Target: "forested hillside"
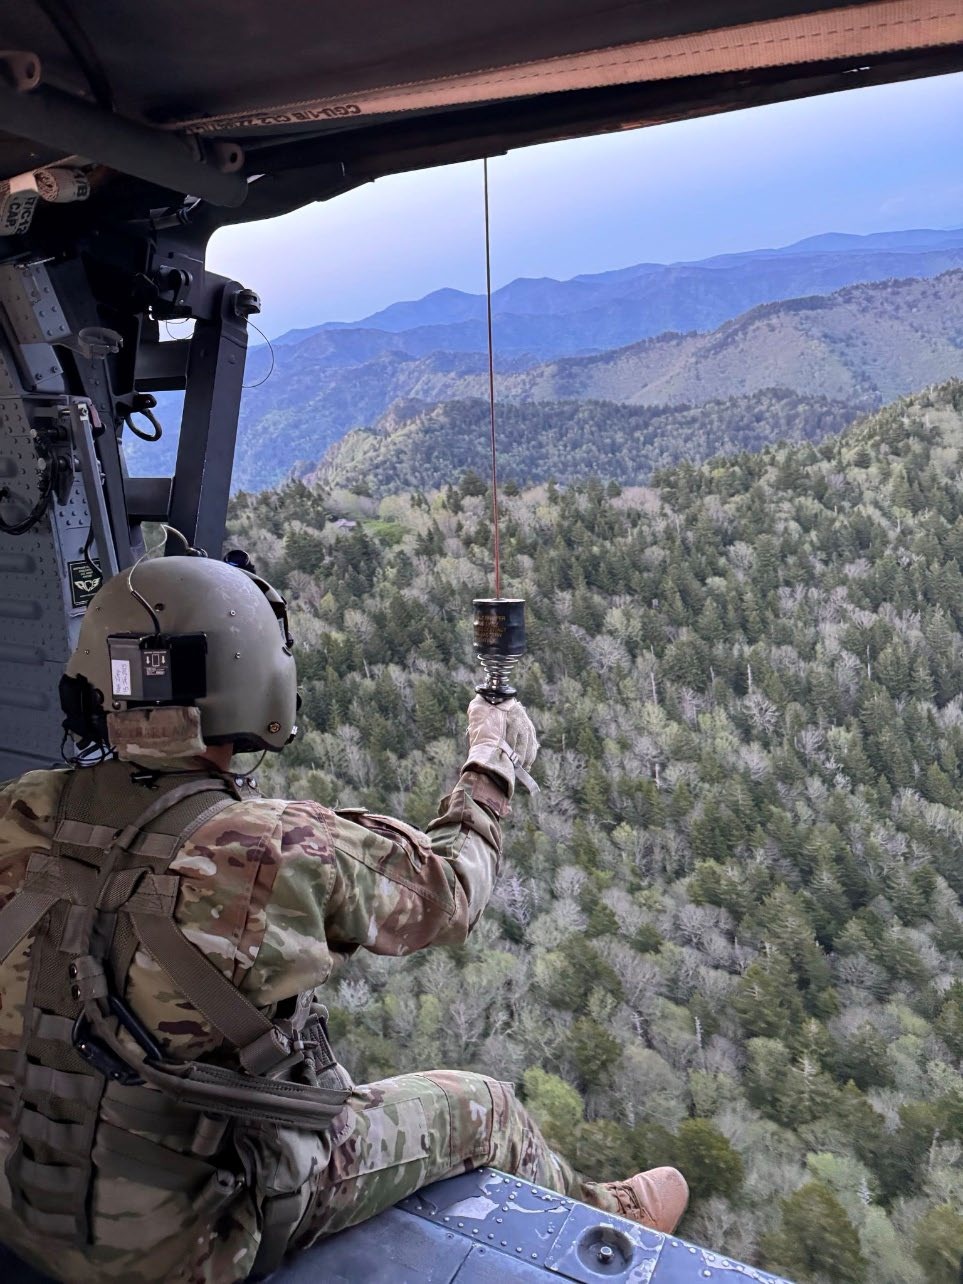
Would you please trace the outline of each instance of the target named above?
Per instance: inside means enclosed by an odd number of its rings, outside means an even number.
[[[493,905],[466,946],[395,961],[359,955],[328,993],[337,1048],[360,1079],[434,1065],[474,1067],[515,1081],[551,1138],[588,1174],[607,1179],[670,1161],[687,1172],[694,1198],[681,1230],[687,1236],[814,1284],[956,1284],[963,1239],[963,859],[963,572],[963,384],[902,401],[836,438],[663,471],[648,488],[549,485],[505,497],[502,533],[505,587],[528,598],[531,651],[518,682],[541,735],[540,796],[517,800]],[[231,535],[291,597],[306,706],[302,737],[262,774],[269,790],[429,819],[461,761],[464,707],[472,689],[470,599],[491,589],[488,499],[473,477],[434,493],[369,500],[296,485],[235,501]]]
[[[919,387],[963,374],[963,270],[926,280],[887,281],[849,287],[830,295],[762,305],[707,334],[668,334],[590,357],[573,357],[517,369],[503,366],[496,385],[499,401],[603,400],[646,406],[700,405],[780,387],[806,397],[823,397],[868,410]],[[352,427],[370,424],[396,399],[413,397],[426,402],[488,397],[487,360],[479,353],[438,353],[420,359],[394,352],[351,368],[316,368],[309,358],[306,344],[278,377],[250,393],[252,409],[261,398],[275,407],[258,421],[257,431],[240,434],[234,477],[236,486],[247,487],[275,483],[299,461],[315,462]],[[324,331],[309,343],[329,344],[331,332]]]
[[[887,281],[851,286],[826,296],[798,298],[759,306],[706,334],[668,334],[594,356],[566,358],[499,378],[498,395],[502,399],[541,400],[599,398],[634,404],[699,404],[707,400],[747,394],[769,387],[786,387],[801,393],[863,403],[868,409],[927,384],[960,374],[963,363],[963,271],[952,271],[930,280]],[[482,396],[486,385],[481,376],[465,376],[458,390]]]
[[[819,440],[851,423],[860,413],[855,405],[776,389],[697,406],[632,406],[600,401],[504,403],[498,407],[499,471],[504,480],[526,485],[550,478],[561,484],[593,477],[633,485],[647,482],[655,471],[683,459],[697,463],[713,455],[760,449],[777,441]],[[415,401],[400,401],[371,429],[351,432],[329,451],[320,468],[308,480],[379,496],[400,491],[436,487],[440,476],[456,476],[469,469],[484,472],[490,465],[490,410],[487,401],[477,399],[431,405]]]

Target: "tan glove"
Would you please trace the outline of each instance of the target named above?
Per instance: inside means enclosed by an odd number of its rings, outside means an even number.
[[[526,770],[534,763],[538,748],[536,731],[523,706],[514,698],[501,704],[493,705],[477,694],[468,707],[468,735],[469,753],[462,770],[473,767],[486,771],[504,783],[511,799],[517,780],[531,793],[539,793],[539,787]]]

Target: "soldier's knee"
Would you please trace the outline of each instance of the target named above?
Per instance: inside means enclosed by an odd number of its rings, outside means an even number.
[[[470,1161],[476,1165],[491,1163],[495,1140],[507,1111],[506,1088],[510,1093],[512,1088],[486,1076],[467,1072],[451,1071],[434,1071],[423,1076],[444,1093],[451,1130],[451,1156],[453,1164],[463,1161]]]

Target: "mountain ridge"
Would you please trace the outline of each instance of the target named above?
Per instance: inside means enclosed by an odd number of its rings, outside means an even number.
[[[895,263],[918,270],[893,280],[929,280],[948,255],[963,266],[963,230],[877,234],[839,251],[840,233],[817,239],[816,250],[800,257],[792,248],[716,258],[716,267],[642,265],[613,271],[621,279],[608,302],[579,313],[504,314],[496,318],[496,359],[501,395],[512,398],[638,400],[638,384],[649,388],[644,400],[674,404],[745,394],[763,387],[783,386],[851,402],[863,396],[865,409],[910,389],[957,373],[957,366],[928,360],[886,386],[885,371],[860,388],[858,354],[851,354],[849,374],[834,352],[835,384],[819,380],[812,389],[798,382],[789,351],[760,379],[735,387],[730,370],[719,383],[719,371],[698,387],[680,371],[656,388],[653,372],[623,371],[624,377],[579,388],[580,370],[614,371],[625,356],[611,356],[636,343],[657,339],[660,359],[682,362],[699,334],[707,335],[747,312],[747,298],[755,307],[793,297],[824,297],[840,279],[878,274]],[[284,336],[271,348],[253,347],[247,357],[233,487],[263,487],[317,463],[329,447],[349,431],[374,423],[399,396],[435,401],[484,395],[486,360],[485,321],[469,319],[453,326],[429,325],[391,332],[363,326],[325,326]],[[157,413],[168,430],[158,445],[126,442],[130,471],[162,476],[172,470],[181,408],[179,394],[161,393]],[[544,287],[553,290],[558,283],[528,280],[515,285],[534,298]],[[579,285],[579,298],[598,297],[598,278]],[[922,246],[921,254],[891,253],[890,244]],[[595,368],[565,365],[570,360],[598,359]],[[920,360],[924,359],[918,334],[911,344]],[[884,243],[879,253],[865,249],[867,241]],[[767,276],[774,263],[779,275]]]
[[[570,357],[498,378],[497,391],[504,436],[525,419],[515,408],[527,404],[593,406],[593,413],[580,429],[598,442],[602,461],[614,450],[607,434],[611,424],[618,433],[647,426],[647,415],[625,416],[626,407],[664,411],[664,432],[681,433],[694,460],[712,454],[712,431],[722,431],[726,441],[752,432],[761,402],[774,389],[808,403],[813,414],[821,402],[833,409],[824,432],[832,431],[898,396],[963,373],[963,270],[939,278],[854,286],[830,295],[764,304],[726,323],[710,334],[666,334],[593,357]],[[483,369],[454,378],[455,393],[430,406],[422,393],[433,382],[416,364],[405,369],[408,393],[422,402],[405,429],[404,444],[411,468],[420,475],[423,449],[438,466],[454,470],[479,464],[458,433],[482,434],[487,377]],[[322,458],[315,474],[336,485],[360,486],[366,465],[376,478],[403,474],[391,455],[401,447],[396,414],[346,435]],[[699,446],[697,426],[685,418],[701,406],[705,412],[708,446]],[[753,438],[758,444],[781,436],[785,403],[775,403],[771,436]],[[585,476],[586,468],[569,475],[563,463],[555,466],[556,476]],[[527,482],[545,480],[522,468],[517,476]],[[616,481],[641,481],[645,471],[630,477],[611,474]],[[663,463],[684,456],[670,451],[659,451]],[[451,425],[449,440],[436,430],[443,420]],[[573,410],[558,411],[567,424],[578,418]],[[732,402],[720,421],[718,403]],[[578,442],[572,442],[572,457],[579,457]],[[451,409],[473,402],[474,410]],[[420,430],[423,440],[420,446],[413,439]]]

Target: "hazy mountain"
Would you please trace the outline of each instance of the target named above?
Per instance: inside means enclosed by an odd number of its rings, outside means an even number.
[[[860,236],[833,233],[810,238],[791,246],[666,265],[647,263],[559,282],[550,278],[515,280],[493,293],[495,346],[502,355],[534,354],[540,357],[574,355],[620,346],[670,330],[708,330],[762,302],[831,292],[846,285],[872,280],[932,276],[963,264],[963,229],[952,231],[911,231]],[[357,330],[387,332],[400,337],[384,344],[418,356],[431,350],[478,351],[486,349],[485,297],[445,288],[416,301],[398,302],[355,323],[335,323],[282,336],[281,344],[301,343],[319,331],[347,333]]]
[[[669,266],[645,264],[566,282],[519,280],[497,292],[497,305],[516,309],[496,315],[496,354],[500,397],[554,400],[584,398],[653,404],[693,404],[779,386],[870,407],[908,390],[959,373],[959,272],[905,300],[907,277],[925,278],[949,262],[963,264],[963,230],[946,232],[919,231],[863,237],[829,234],[789,247]],[[416,304],[398,304],[356,326],[332,325],[292,333],[250,352],[240,419],[234,486],[261,488],[320,459],[348,430],[372,424],[400,397],[433,402],[485,395],[484,325],[478,297],[443,290]],[[157,446],[128,442],[132,472],[162,474],[172,470],[180,399],[165,393],[158,410],[168,432]],[[898,267],[905,279],[868,288],[882,291],[823,309],[818,300],[845,279],[892,275]],[[815,297],[794,306],[793,317],[760,309],[733,318],[760,298],[795,295]],[[860,316],[861,307],[879,308],[879,317]],[[406,320],[423,324],[396,330]]]

